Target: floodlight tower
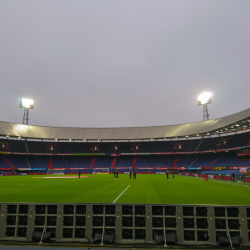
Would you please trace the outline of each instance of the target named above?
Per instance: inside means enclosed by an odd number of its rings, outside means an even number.
[[[33,109],[34,105],[34,101],[30,99],[22,98],[20,101],[20,107],[23,108],[24,108],[23,123],[24,124],[28,125],[29,117],[29,109]]]
[[[203,121],[209,120],[209,117],[207,104],[213,103],[212,102],[212,98],[211,100],[212,94],[213,93],[208,92],[204,92],[198,96],[198,104],[199,106],[203,105]]]

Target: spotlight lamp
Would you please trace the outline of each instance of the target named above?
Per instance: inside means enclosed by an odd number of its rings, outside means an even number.
[[[212,97],[212,93],[208,92],[204,92],[198,96],[198,104],[199,106],[207,104],[210,104],[212,102],[211,97]]]
[[[30,99],[22,98],[20,101],[20,107],[22,108],[33,109],[34,105],[34,101]]]

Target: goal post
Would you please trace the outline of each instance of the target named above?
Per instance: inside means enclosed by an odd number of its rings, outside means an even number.
[[[48,169],[47,171],[47,175],[54,175],[52,174],[57,175],[63,175],[64,173],[64,169],[63,168],[61,169]]]
[[[109,168],[94,168],[94,172],[93,170],[92,174],[109,174]]]

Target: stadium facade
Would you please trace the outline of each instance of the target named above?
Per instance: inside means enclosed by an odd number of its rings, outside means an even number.
[[[126,128],[67,128],[34,126],[4,122],[0,122],[0,170],[4,175],[21,173],[34,174],[46,174],[48,169],[64,169],[65,174],[81,172],[86,174],[96,172],[96,169],[109,168],[111,173],[116,168],[122,173],[127,173],[131,168],[140,173],[155,174],[169,169],[174,172],[185,171],[187,175],[209,178],[207,174],[199,173],[204,170],[209,171],[221,169],[245,172],[250,165],[250,108],[239,113],[212,120],[188,124],[165,126]],[[33,236],[33,231],[42,233],[44,228],[51,233],[53,240],[78,242],[101,241],[104,237],[103,232],[105,232],[106,241],[112,244],[111,240],[121,244],[154,243],[165,244],[165,240],[171,243],[188,244],[231,244],[228,235],[236,244],[250,245],[250,206],[226,206],[159,204],[35,204],[1,203],[0,230],[0,240],[31,240]],[[246,177],[245,181],[250,183],[250,178]],[[224,180],[231,180],[228,175]]]

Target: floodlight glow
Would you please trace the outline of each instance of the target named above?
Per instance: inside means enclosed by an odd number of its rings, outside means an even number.
[[[208,92],[204,92],[198,96],[198,104],[201,105],[212,103],[211,102],[212,93]]]
[[[34,103],[34,101],[30,99],[22,98],[20,102],[20,107],[29,109],[33,109]]]
[[[27,125],[21,124],[17,124],[16,126],[16,130],[21,131],[26,131],[29,127]]]

